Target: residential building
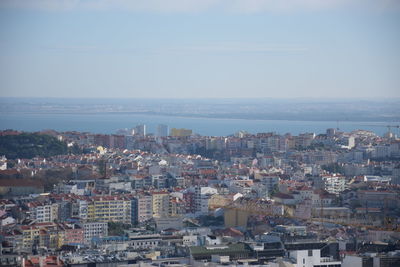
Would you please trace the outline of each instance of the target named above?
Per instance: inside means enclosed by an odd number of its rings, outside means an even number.
[[[152,195],[148,194],[142,194],[137,197],[137,218],[138,222],[143,222],[148,220],[152,218],[153,216],[153,200]]]
[[[317,249],[312,249],[308,250],[298,250],[290,251],[289,254],[289,258],[293,260],[294,261],[293,266],[296,267],[341,267],[341,262],[340,260],[336,260],[331,257],[322,257],[321,254],[321,250]]]
[[[107,222],[87,222],[82,224],[83,229],[84,239],[86,243],[90,243],[94,237],[104,237],[108,236],[108,226]]]
[[[195,190],[195,198],[196,210],[195,208],[196,213],[207,214],[209,210],[209,200],[211,196],[218,193],[217,189],[210,187],[196,187]]]
[[[169,214],[169,203],[170,197],[168,192],[161,191],[159,192],[153,192],[152,195],[152,199],[153,217],[159,218],[162,217],[167,217]]]
[[[156,135],[158,137],[164,137],[168,136],[168,126],[166,125],[160,124],[157,126]]]

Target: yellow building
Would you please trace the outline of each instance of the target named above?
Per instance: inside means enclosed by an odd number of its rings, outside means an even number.
[[[192,135],[192,130],[188,129],[180,128],[182,129],[172,128],[170,132],[170,135],[176,137],[187,137]]]
[[[152,201],[153,213],[153,217],[157,217],[158,218],[163,217],[167,217],[169,214],[169,199],[170,201],[169,193],[167,192],[153,192],[152,195]]]
[[[29,225],[25,226],[25,225],[20,227],[23,235],[22,245],[24,249],[32,249],[33,244],[36,242],[38,243],[39,242],[38,239],[40,231],[40,228],[33,226]]]
[[[170,195],[169,202],[169,216],[173,217],[180,216],[184,213],[184,203],[180,198],[176,197],[174,197]]]
[[[249,214],[248,212],[236,209],[226,209],[224,213],[224,217],[225,227],[229,228],[230,227],[239,227],[237,226],[245,227],[247,226],[248,216],[249,218]]]
[[[52,249],[54,250],[59,248],[63,245],[64,235],[65,234],[64,229],[59,226],[58,224],[54,223],[38,223],[31,225],[27,225],[21,226],[21,229],[23,236],[22,242],[23,248],[30,252],[34,245],[48,249]]]
[[[89,202],[87,205],[87,220],[90,221],[94,221],[95,219],[95,206],[93,202]]]
[[[128,224],[131,223],[131,202],[130,200],[120,196],[104,196],[100,197],[95,197],[92,203],[88,205],[88,221],[109,222],[113,221],[116,222],[120,222]]]

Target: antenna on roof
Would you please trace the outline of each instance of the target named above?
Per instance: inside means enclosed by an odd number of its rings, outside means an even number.
[[[337,126],[336,129],[337,130],[339,130],[339,120],[336,120],[337,125],[335,126]]]

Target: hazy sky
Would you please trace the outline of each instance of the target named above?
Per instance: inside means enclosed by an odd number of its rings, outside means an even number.
[[[400,1],[370,0],[174,0],[29,0],[0,0],[0,96],[77,97],[250,97],[400,97]]]

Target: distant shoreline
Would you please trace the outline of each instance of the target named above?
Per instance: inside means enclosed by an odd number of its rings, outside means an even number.
[[[319,118],[305,117],[305,115],[300,115],[296,117],[296,115],[268,114],[237,114],[233,115],[223,114],[179,114],[167,113],[145,112],[115,111],[100,111],[102,112],[94,111],[93,112],[87,111],[78,111],[74,112],[70,111],[57,111],[48,110],[44,111],[33,111],[35,112],[24,111],[0,112],[4,115],[20,114],[33,115],[46,115],[50,113],[56,115],[117,115],[134,115],[141,116],[139,115],[165,117],[188,118],[210,119],[237,120],[271,121],[279,121],[318,122],[328,121],[337,122],[356,122],[377,123],[377,126],[381,126],[380,123],[396,123],[400,122],[400,117],[367,117],[361,118],[354,116],[348,116],[345,118],[341,118],[337,117],[333,118],[328,116]]]

